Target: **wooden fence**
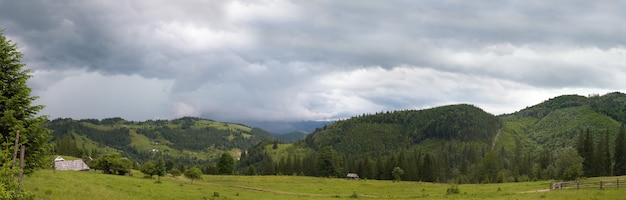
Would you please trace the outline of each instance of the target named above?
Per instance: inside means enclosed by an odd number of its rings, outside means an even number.
[[[625,179],[619,180],[621,179],[617,179],[613,180],[602,180],[598,182],[589,182],[585,181],[583,182],[576,180],[578,181],[558,182],[551,182],[550,185],[550,190],[563,189],[575,189],[596,188],[600,189],[611,188],[626,188],[626,181]]]

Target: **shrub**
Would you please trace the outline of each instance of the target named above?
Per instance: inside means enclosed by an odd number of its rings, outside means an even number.
[[[354,190],[352,194],[350,197],[353,198],[358,198],[358,195]]]
[[[458,187],[458,186],[455,185],[451,185],[447,190],[447,194],[459,194],[460,192],[460,191]]]

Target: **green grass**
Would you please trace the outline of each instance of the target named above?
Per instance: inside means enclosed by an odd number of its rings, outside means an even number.
[[[191,127],[195,128],[200,129],[208,127],[212,127],[217,129],[220,130],[237,130],[245,132],[250,132],[252,128],[238,124],[220,122],[205,120],[199,120]]]
[[[282,159],[285,158],[285,159],[289,156],[294,156],[299,158],[303,158],[308,154],[306,153],[311,153],[312,149],[303,148],[296,145],[293,145],[293,143],[288,143],[290,144],[279,144],[277,145],[277,149],[272,149],[273,145],[272,144],[268,145],[265,146],[265,152],[269,155],[271,156],[273,161],[278,162]]]
[[[92,172],[84,172],[41,170],[25,178],[24,183],[25,188],[36,195],[36,199],[351,199],[355,197],[362,199],[622,199],[626,193],[626,188],[618,189],[612,188],[600,189],[574,189],[547,191],[549,181],[494,184],[468,184],[458,185],[459,194],[447,194],[447,190],[452,185],[418,182],[399,182],[368,180],[355,181],[351,180],[293,176],[203,176],[203,180],[196,180],[191,185],[189,180],[181,177],[176,178],[169,176],[161,178],[161,183],[155,183],[156,179],[144,178],[141,173],[136,172],[130,177],[103,174]],[[592,178],[583,181],[598,181],[604,178]],[[603,180],[615,180],[614,176]],[[219,193],[219,197],[214,197],[214,193]]]

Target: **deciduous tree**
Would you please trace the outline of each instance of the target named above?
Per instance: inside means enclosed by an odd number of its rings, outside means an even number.
[[[147,175],[151,178],[152,178],[152,176],[157,174],[156,165],[156,163],[152,161],[148,161],[140,166],[140,168],[139,168],[141,172]]]
[[[184,172],[184,175],[185,177],[190,179],[191,180],[191,184],[193,184],[193,181],[197,179],[201,179],[202,171],[197,167],[193,167],[188,169]]]
[[[396,182],[400,182],[401,180],[402,175],[404,175],[404,173],[405,173],[403,169],[399,167],[394,167],[394,168],[391,173],[393,175],[395,183]]]
[[[559,179],[569,180],[573,180],[579,178],[583,173],[583,157],[579,156],[576,150],[570,147],[566,147],[568,148],[563,148],[558,151],[558,156],[555,162],[555,166],[557,173]]]
[[[233,156],[228,152],[224,152],[221,156],[217,164],[217,169],[219,174],[225,175],[229,175],[232,174],[235,168],[235,160]]]
[[[122,175],[130,172],[130,170],[132,167],[132,161],[126,158],[122,158],[119,154],[115,153],[110,153],[112,154],[107,154],[100,158],[93,160],[89,163],[90,167],[99,170],[103,170],[103,173],[108,174],[117,174]]]

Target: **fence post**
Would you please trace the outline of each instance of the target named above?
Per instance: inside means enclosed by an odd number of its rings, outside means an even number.
[[[603,189],[603,183],[601,179],[600,184],[600,189]]]
[[[619,188],[619,179],[618,177],[616,182],[617,184],[616,185],[618,190]]]
[[[577,187],[575,188],[578,189],[579,189],[579,182],[580,181],[576,180]]]
[[[548,183],[551,184],[549,186],[549,190],[552,190],[552,182]]]
[[[25,150],[25,146],[23,145],[21,145],[20,154],[20,166],[19,164],[20,169],[18,179],[18,183],[21,184],[23,179],[24,164]]]

